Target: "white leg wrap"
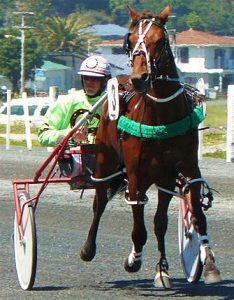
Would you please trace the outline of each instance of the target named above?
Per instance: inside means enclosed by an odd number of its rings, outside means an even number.
[[[135,261],[139,261],[142,260],[142,252],[137,253],[136,254],[135,249],[133,244],[132,250],[129,256],[128,257],[128,264],[131,268],[132,267]]]
[[[203,265],[205,264],[206,260],[206,248],[210,248],[210,245],[208,236],[201,236],[199,237],[200,245],[200,258]],[[212,250],[211,250],[213,257],[214,255],[214,254]]]
[[[205,251],[206,246],[204,245],[200,245],[200,258],[203,265],[205,264],[206,258],[206,249]]]

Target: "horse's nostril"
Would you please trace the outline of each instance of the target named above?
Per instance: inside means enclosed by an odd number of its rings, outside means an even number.
[[[149,78],[148,74],[146,73],[145,73],[141,75],[141,77],[143,81],[147,81]]]

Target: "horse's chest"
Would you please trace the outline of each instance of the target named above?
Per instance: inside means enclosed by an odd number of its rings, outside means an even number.
[[[150,142],[146,142],[144,146],[143,147],[143,151],[142,158],[147,160],[150,161],[152,166],[155,167],[171,166],[175,164],[180,160],[181,160],[184,155],[183,142],[182,137],[180,142],[179,140],[178,142],[178,137],[177,140],[176,145],[173,141],[173,139],[161,140],[157,140]]]

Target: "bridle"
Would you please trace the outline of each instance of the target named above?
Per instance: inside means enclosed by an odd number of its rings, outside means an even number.
[[[167,31],[164,25],[158,20],[154,18],[149,19],[142,19],[137,22],[136,27],[138,24],[138,39],[133,49],[131,49],[129,39],[131,33],[129,33],[125,36],[124,47],[126,51],[129,56],[130,66],[133,67],[134,57],[142,54],[146,57],[147,71],[148,76],[145,80],[150,80],[150,86],[153,87],[153,83],[157,80],[167,81],[172,82],[180,82],[180,79],[178,77],[174,78],[167,76],[163,76],[160,73],[160,68],[162,64],[161,60],[164,55],[168,57],[170,55],[168,50],[170,46],[169,45],[169,40]],[[162,47],[159,54],[156,58],[151,59],[150,54],[147,50],[146,46],[145,41],[146,36],[150,29],[152,25],[156,25],[164,30],[164,35],[162,43]],[[179,95],[184,91],[184,87],[180,87],[174,94],[166,98],[160,99],[150,95],[146,94],[149,98],[157,102],[167,102],[173,99]],[[147,26],[146,26],[143,31],[143,27],[147,22]]]
[[[168,36],[166,29],[162,23],[154,18],[150,18],[152,19],[142,19],[137,22],[136,27],[138,24],[138,40],[133,49],[133,51],[130,47],[129,42],[129,38],[131,34],[132,33],[128,33],[125,39],[124,47],[129,56],[130,65],[133,66],[133,61],[135,56],[142,54],[145,56],[147,64],[147,70],[148,74],[152,76],[159,72],[159,66],[161,62],[161,59],[164,53],[166,52],[169,45],[169,41]],[[146,36],[150,29],[152,25],[156,25],[164,30],[164,34],[163,43],[160,53],[157,58],[153,58],[151,63],[151,60],[149,52],[148,52],[145,44],[145,40]],[[145,24],[148,23],[144,30],[143,31],[144,24]]]

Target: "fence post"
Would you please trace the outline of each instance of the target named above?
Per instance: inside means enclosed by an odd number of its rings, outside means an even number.
[[[49,89],[49,98],[53,101],[51,102],[55,102],[57,100],[59,91],[57,86],[51,86]]]
[[[6,132],[6,150],[9,150],[10,148],[10,130],[11,126],[10,122],[11,110],[10,104],[11,106],[11,90],[7,90],[7,115]]]
[[[27,96],[26,92],[23,92],[22,95],[23,104],[24,112],[24,119],[25,129],[25,133],[27,148],[28,150],[32,150],[31,129],[30,127],[29,114],[28,103]]]
[[[229,162],[234,162],[234,85],[229,85],[228,88],[227,107],[227,132],[226,151],[226,161]]]
[[[59,91],[59,90],[57,86],[51,86],[49,89],[49,98],[51,99],[52,103],[56,101],[58,97]],[[47,147],[47,151],[50,152],[52,152],[54,148],[52,147]]]
[[[201,129],[198,132],[199,139],[198,152],[198,159],[201,160],[203,159],[203,130],[201,130],[204,126],[204,122],[203,122],[199,125],[198,129]]]

